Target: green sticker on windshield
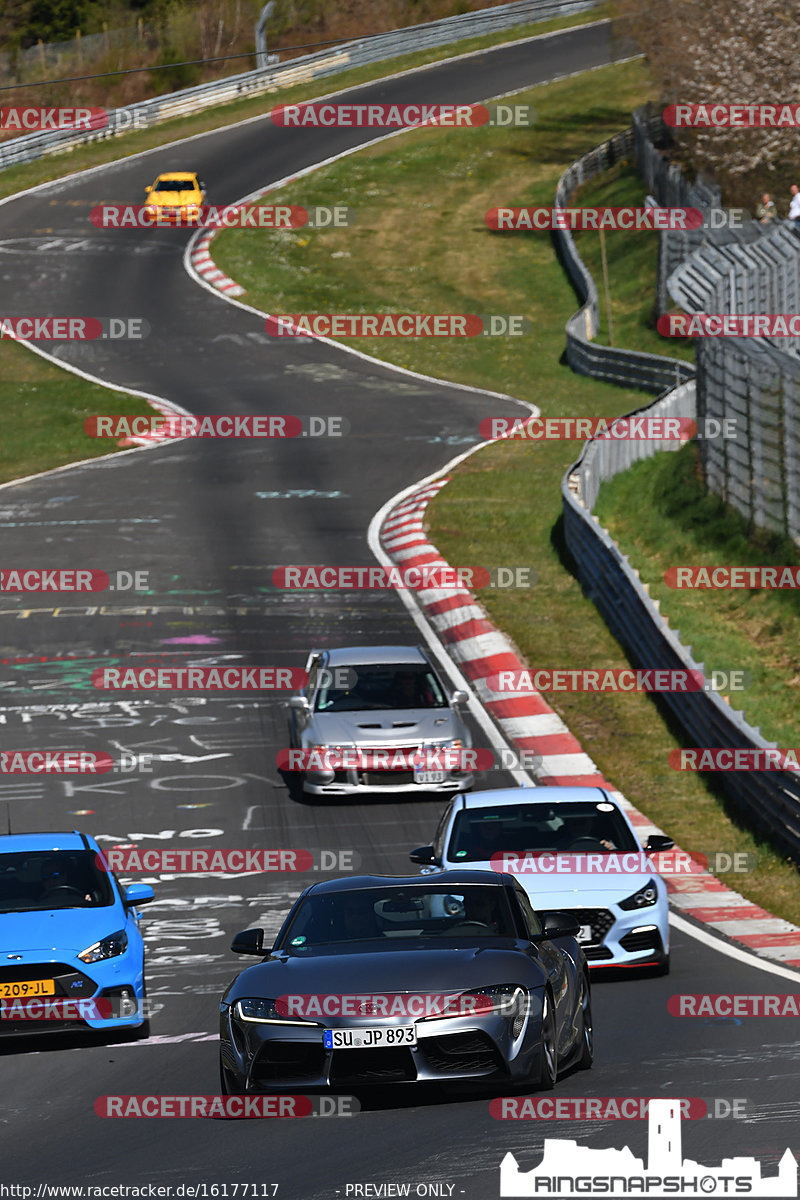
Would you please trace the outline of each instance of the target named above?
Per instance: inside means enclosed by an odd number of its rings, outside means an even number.
[[[466,850],[460,850],[456,852],[455,856],[456,858],[460,858],[466,856],[467,852]]]
[[[304,936],[299,936],[291,940],[291,946],[301,946],[305,944],[308,939]]]

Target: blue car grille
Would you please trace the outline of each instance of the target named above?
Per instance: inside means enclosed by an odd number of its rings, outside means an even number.
[[[97,984],[87,976],[70,965],[57,963],[0,965],[0,983],[12,983],[24,980],[53,979],[55,983],[55,995],[73,998],[93,997],[97,990]]]

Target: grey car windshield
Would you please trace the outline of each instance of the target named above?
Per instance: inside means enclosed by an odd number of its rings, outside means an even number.
[[[281,949],[296,953],[326,945],[370,941],[385,945],[423,938],[473,937],[514,938],[518,936],[504,888],[484,885],[462,885],[456,890],[440,887],[361,889],[308,896],[300,905],[279,945]]]
[[[115,901],[107,872],[101,868],[96,854],[90,850],[38,850],[0,854],[0,911],[5,913],[25,911],[107,906]]]
[[[462,810],[457,814],[447,851],[448,861],[467,862],[488,861],[495,855],[505,852],[520,853],[602,853],[636,851],[638,847],[632,834],[618,809],[608,802],[581,802],[552,805],[543,802]]]
[[[325,685],[320,687],[315,695],[314,707],[317,712],[334,712],[431,708],[444,708],[448,706],[446,694],[433,672],[425,665],[404,664],[372,665],[352,667],[352,686],[344,689]]]

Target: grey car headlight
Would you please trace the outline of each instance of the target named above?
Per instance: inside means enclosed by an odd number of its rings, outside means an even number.
[[[244,1021],[254,1023],[290,1025],[313,1025],[317,1022],[308,1021],[298,1018],[291,1019],[287,1017],[285,1009],[279,1011],[275,998],[248,997],[237,1000],[234,1006],[235,1013]]]
[[[619,902],[619,907],[625,910],[633,910],[651,906],[657,903],[658,897],[658,893],[656,881],[651,878],[645,885],[634,894]]]
[[[519,985],[499,984],[470,990],[452,997],[452,1002],[445,1006],[445,1010],[424,1016],[423,1021],[462,1018],[472,1019],[493,1013],[508,1018],[512,1023],[512,1037],[516,1039],[521,1032],[528,1009],[526,990]]]
[[[128,940],[125,930],[121,930],[94,943],[79,953],[77,957],[84,963],[92,963],[121,955],[127,950]]]

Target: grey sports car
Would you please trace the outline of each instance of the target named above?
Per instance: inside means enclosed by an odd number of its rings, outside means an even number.
[[[302,774],[304,792],[315,795],[354,795],[390,791],[400,793],[453,793],[471,789],[474,776],[462,753],[471,749],[471,736],[459,709],[469,700],[465,692],[455,691],[450,695],[422,647],[379,646],[312,650],[306,665],[308,685],[289,701],[289,745],[295,753],[279,763]]]
[[[244,970],[231,982],[220,1004],[220,1075],[223,1094],[433,1081],[516,1083],[543,1090],[552,1089],[561,1068],[592,1066],[593,1044],[589,974],[573,918],[561,913],[536,914],[518,880],[505,873],[453,870],[431,877],[365,876],[321,882],[308,887],[293,905],[272,948],[265,950],[261,928],[237,934],[232,950],[261,957],[263,961]]]

